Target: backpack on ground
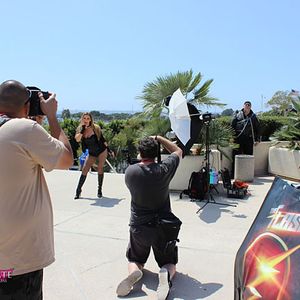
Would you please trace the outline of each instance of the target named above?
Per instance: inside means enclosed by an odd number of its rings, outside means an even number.
[[[208,184],[209,186],[208,180],[208,176],[207,172],[205,168],[202,168],[200,171],[196,172],[192,172],[192,173],[189,180],[188,188],[184,190],[180,193],[180,199],[182,199],[182,195],[184,194],[188,196],[192,200],[204,200],[205,196],[208,191]]]

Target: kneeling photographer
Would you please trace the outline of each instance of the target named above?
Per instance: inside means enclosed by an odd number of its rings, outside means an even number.
[[[125,182],[130,192],[131,196],[130,240],[128,246],[126,255],[129,262],[128,266],[129,274],[117,287],[117,296],[124,296],[128,295],[135,283],[139,281],[143,275],[142,270],[149,256],[152,247],[156,261],[161,269],[159,272],[159,285],[157,291],[158,299],[166,299],[168,295],[171,284],[171,280],[176,271],[176,266],[178,259],[176,241],[181,223],[179,219],[174,216],[171,211],[169,191],[169,184],[173,177],[179,164],[182,155],[182,151],[178,146],[167,139],[160,136],[154,137],[147,137],[141,140],[138,147],[141,161],[128,167],[125,173]],[[170,154],[166,159],[159,163],[155,159],[159,156],[160,150],[160,143]],[[166,224],[165,223],[172,222],[172,228],[176,227],[177,233],[171,232]]]

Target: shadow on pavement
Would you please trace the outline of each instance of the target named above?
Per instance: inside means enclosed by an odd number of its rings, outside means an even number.
[[[168,299],[180,299],[191,300],[202,299],[207,297],[213,294],[220,289],[223,285],[219,283],[202,283],[194,278],[191,277],[186,274],[181,273],[177,273],[173,281],[173,286],[170,292]]]
[[[91,200],[96,201],[93,203],[89,205],[94,206],[108,207],[107,208],[113,207],[117,205],[123,200],[125,200],[125,198],[119,198],[121,199],[113,198],[106,197],[105,196],[101,198],[83,198],[87,200]]]
[[[173,285],[171,289],[169,294],[168,299],[177,299],[192,300],[203,299],[211,295],[220,289],[223,285],[219,283],[202,283],[186,274],[181,273],[177,272],[173,280]],[[144,268],[143,272],[144,274],[142,279],[136,284],[134,288],[128,296],[122,298],[130,299],[131,298],[143,297],[148,294],[143,290],[143,285],[145,285],[147,289],[151,290],[156,291],[158,286],[158,274],[150,271]]]
[[[220,218],[222,213],[230,213],[232,212],[224,208],[219,207],[218,205],[208,204],[204,209],[199,212],[199,218],[203,221],[209,224],[214,223]]]
[[[201,220],[207,223],[214,223],[220,218],[222,213],[228,213],[234,215],[233,211],[230,211],[232,210],[225,208],[231,205],[238,205],[238,201],[234,201],[237,199],[232,199],[233,201],[226,199],[220,197],[220,199],[216,198],[215,201],[219,203],[222,203],[222,205],[214,204],[213,202],[209,202],[204,208],[205,203],[206,205],[206,200],[204,201],[197,202],[197,204],[200,208],[203,207],[198,213]]]

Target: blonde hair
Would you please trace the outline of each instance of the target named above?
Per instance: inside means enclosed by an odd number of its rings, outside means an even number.
[[[80,118],[81,122],[84,116],[89,116],[91,121],[90,120],[90,125],[92,129],[95,133],[97,137],[98,141],[100,139],[101,133],[101,129],[99,125],[95,124],[92,116],[91,113],[87,112],[84,112],[81,116],[81,120]],[[81,131],[81,125],[79,125],[76,130],[77,133]]]

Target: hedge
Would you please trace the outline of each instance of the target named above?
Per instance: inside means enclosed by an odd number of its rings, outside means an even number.
[[[288,117],[278,116],[258,116],[258,118],[260,122],[260,132],[261,140],[264,141],[269,141],[270,136],[277,130],[288,123]],[[223,116],[216,119],[214,121],[219,122],[223,125],[230,125],[231,123],[232,117],[228,116]]]

